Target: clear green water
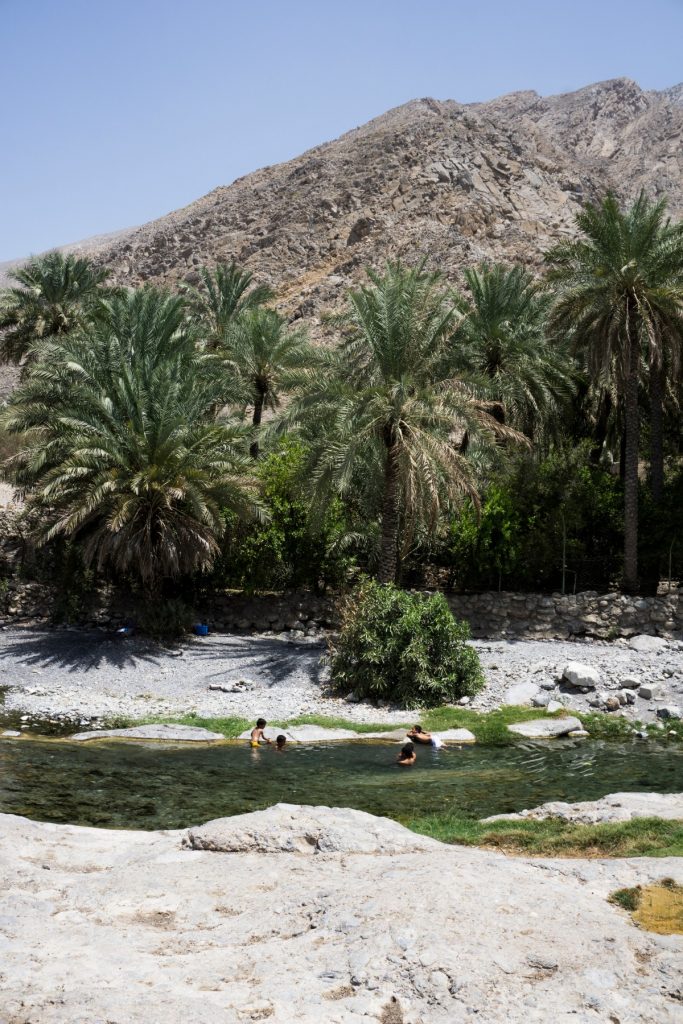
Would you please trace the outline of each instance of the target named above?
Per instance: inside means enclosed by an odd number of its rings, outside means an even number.
[[[550,800],[578,801],[624,790],[670,792],[683,790],[683,749],[647,743],[619,744],[594,741],[574,741],[441,750],[419,749],[417,766],[407,769],[394,766],[397,745],[364,742],[293,746],[281,754],[268,747],[253,750],[241,743],[198,748],[113,743],[88,745],[36,740],[0,741],[0,811],[24,815],[35,819],[95,826],[150,829],[183,827],[218,817],[263,808],[278,801],[345,806],[399,818],[431,813],[456,811],[480,817],[535,806]]]

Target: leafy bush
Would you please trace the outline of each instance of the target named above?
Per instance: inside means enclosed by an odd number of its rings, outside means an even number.
[[[483,677],[477,653],[467,642],[470,634],[468,624],[455,620],[443,595],[427,596],[407,593],[394,586],[365,581],[347,599],[342,612],[342,626],[331,656],[332,683],[343,692],[355,691],[359,697],[394,701],[406,707],[432,707],[476,694],[483,687]]]
[[[264,522],[241,523],[233,516],[228,516],[228,527],[222,554],[208,583],[221,587],[239,587],[250,591],[307,587],[317,588],[343,584],[352,561],[341,542],[346,532],[343,504],[335,498],[322,510],[312,507],[306,496],[302,480],[305,450],[300,443],[286,439],[272,452],[260,460],[257,471],[261,501],[267,515]]]
[[[179,598],[168,598],[160,601],[146,603],[142,608],[138,617],[138,624],[141,631],[156,640],[162,641],[175,639],[189,632],[194,622],[194,615],[192,609]]]
[[[585,444],[570,448],[559,448],[541,461],[528,454],[515,459],[485,490],[480,515],[467,501],[450,524],[447,540],[437,562],[450,569],[451,583],[459,589],[478,590],[494,589],[559,590],[562,582],[563,550],[566,561],[565,583],[567,591],[608,588],[620,572],[623,527],[621,483],[605,469],[590,463],[589,445]]]

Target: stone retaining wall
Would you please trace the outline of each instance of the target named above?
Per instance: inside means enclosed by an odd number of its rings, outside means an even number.
[[[474,637],[495,637],[560,638],[586,634],[609,639],[643,633],[666,636],[683,633],[683,593],[679,591],[656,597],[631,597],[617,593],[599,594],[591,590],[573,595],[524,594],[511,592],[448,595],[449,604],[455,616],[469,621]]]
[[[589,591],[571,596],[494,592],[446,595],[454,616],[469,621],[474,637],[567,638],[574,635],[592,635],[608,639],[642,633],[666,636],[683,636],[683,590],[656,597],[631,597],[617,593],[600,594]],[[305,592],[291,592],[280,595],[269,594],[250,596],[239,594],[223,595],[195,608],[198,619],[205,619],[214,631],[298,631],[306,633],[334,627],[338,622],[336,598]],[[10,580],[0,595],[0,622],[27,621],[49,618],[54,604],[54,594],[42,584]],[[131,613],[121,606],[109,608],[104,600],[101,606],[87,613],[85,624],[116,625]]]

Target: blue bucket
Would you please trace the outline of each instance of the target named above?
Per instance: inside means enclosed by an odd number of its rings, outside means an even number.
[[[193,628],[195,635],[202,636],[207,636],[209,632],[209,627],[205,624],[195,624]]]

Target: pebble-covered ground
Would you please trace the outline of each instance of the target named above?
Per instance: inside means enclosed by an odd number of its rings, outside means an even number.
[[[177,648],[163,649],[140,637],[115,639],[101,631],[7,628],[0,631],[1,686],[5,688],[5,711],[47,718],[59,716],[88,720],[114,716],[137,717],[195,712],[202,716],[241,716],[250,719],[261,715],[274,721],[311,713],[340,716],[356,721],[406,721],[406,712],[394,707],[354,703],[329,693],[323,637],[259,636],[220,634],[189,640]],[[551,700],[557,700],[576,710],[608,710],[605,702],[617,703],[613,713],[644,721],[655,720],[658,708],[683,706],[683,642],[648,637],[614,641],[475,641],[486,676],[486,688],[470,706],[486,711],[505,703],[532,704],[542,709]],[[586,692],[557,682],[567,662],[576,662],[597,670],[593,688]]]

